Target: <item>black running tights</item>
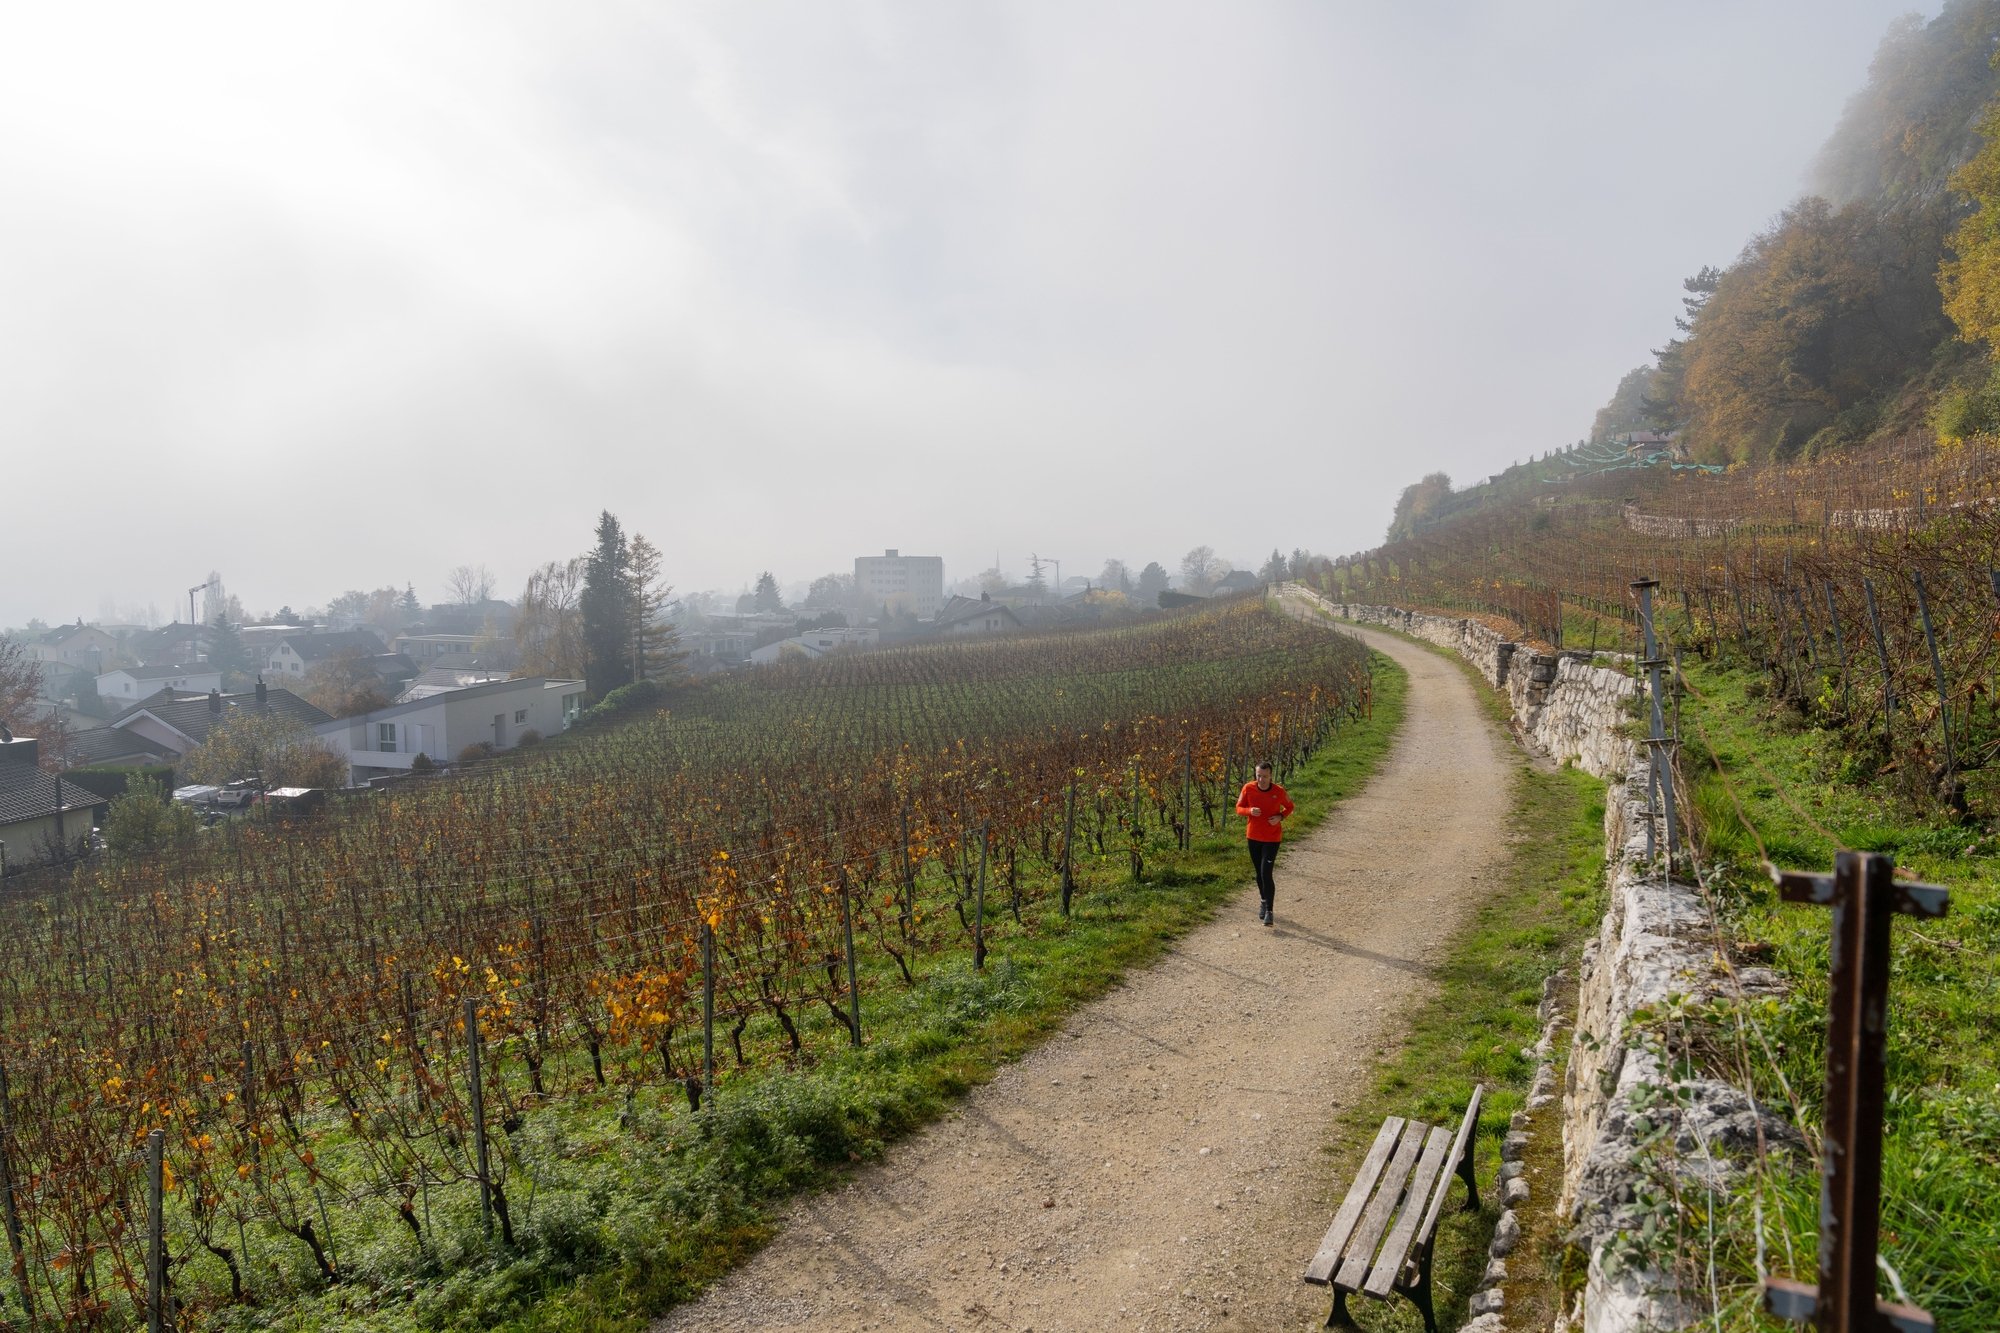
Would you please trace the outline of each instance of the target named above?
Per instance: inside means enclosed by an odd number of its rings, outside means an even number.
[[[1275,891],[1274,866],[1280,843],[1276,841],[1261,841],[1252,839],[1247,841],[1249,852],[1255,871],[1256,880],[1264,907],[1268,910],[1273,907]]]

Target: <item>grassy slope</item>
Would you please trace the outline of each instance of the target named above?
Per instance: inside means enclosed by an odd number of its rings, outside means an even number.
[[[1711,879],[1739,958],[1780,971],[1791,987],[1784,999],[1752,1003],[1747,1010],[1769,1044],[1738,1041],[1736,1015],[1728,1007],[1659,1017],[1660,1033],[1684,1059],[1756,1088],[1766,1103],[1782,1107],[1795,1097],[1800,1121],[1816,1132],[1822,1107],[1830,920],[1825,908],[1781,905],[1758,863],[1766,856],[1781,868],[1825,871],[1839,845],[1894,855],[1901,874],[1945,885],[1953,895],[1949,917],[1937,922],[1900,918],[1893,924],[1884,1181],[1883,1252],[1917,1303],[1929,1309],[1941,1327],[1984,1328],[2000,1323],[2000,1027],[2000,975],[1992,961],[2000,942],[2000,839],[1992,831],[1917,820],[1878,782],[1860,781],[1846,745],[1767,700],[1759,674],[1697,665],[1688,672],[1696,695],[1683,703],[1684,757],[1709,856],[1722,867]],[[1767,1261],[1773,1271],[1811,1280],[1817,1240],[1818,1178],[1809,1164],[1758,1176],[1716,1216],[1726,1327],[1780,1328],[1753,1310],[1758,1229],[1753,1202],[1761,1192]],[[1690,1208],[1681,1245],[1706,1263],[1706,1216]]]
[[[1071,919],[1038,903],[1019,929],[989,900],[993,929],[986,973],[972,972],[968,951],[924,960],[917,988],[906,989],[888,968],[863,977],[865,1049],[848,1050],[823,1014],[805,1025],[811,1062],[803,1069],[754,1071],[726,1079],[710,1107],[697,1117],[658,1086],[642,1089],[629,1108],[616,1092],[529,1120],[516,1145],[523,1171],[510,1186],[520,1243],[511,1257],[479,1241],[476,1200],[464,1189],[439,1198],[432,1262],[418,1261],[407,1233],[385,1217],[344,1216],[343,1266],[377,1277],[278,1308],[228,1311],[228,1326],[295,1329],[493,1329],[607,1333],[643,1328],[649,1317],[694,1294],[769,1238],[771,1205],[800,1190],[824,1186],[851,1164],[869,1160],[1043,1039],[1073,1010],[1153,960],[1244,882],[1246,869],[1233,827],[1150,862],[1145,883],[1132,885],[1122,852],[1078,869],[1082,886]],[[1377,658],[1373,717],[1347,726],[1300,770],[1280,775],[1301,809],[1291,827],[1303,834],[1369,779],[1388,750],[1403,713],[1406,677],[1385,658]],[[269,1237],[258,1245],[260,1260],[281,1245]]]

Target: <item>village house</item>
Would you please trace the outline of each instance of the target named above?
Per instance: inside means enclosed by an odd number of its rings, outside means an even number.
[[[500,752],[518,746],[524,734],[551,735],[567,729],[581,712],[586,688],[584,681],[532,677],[497,681],[436,693],[349,718],[325,721],[314,728],[316,735],[350,763],[350,781],[356,784],[408,773],[421,755],[436,764],[455,759],[468,748],[483,743]]]
[[[113,662],[119,650],[118,641],[110,634],[94,626],[86,626],[80,621],[74,625],[59,626],[44,633],[27,644],[27,655],[36,662],[57,663],[98,673]]]
[[[384,645],[378,636],[365,628],[290,635],[281,640],[270,651],[264,666],[265,671],[281,679],[301,682],[341,655],[356,654],[372,659],[384,654]]]
[[[39,746],[35,738],[17,737],[0,724],[0,873],[87,852],[93,829],[102,822],[109,805],[105,798],[39,770]]]
[[[831,627],[806,631],[801,634],[758,647],[749,653],[749,661],[754,665],[766,665],[788,659],[815,659],[837,650],[873,647],[879,643],[880,633],[876,628]]]
[[[1021,620],[1010,607],[994,602],[986,593],[977,599],[954,595],[945,603],[929,627],[944,636],[963,637],[1016,631],[1022,627]]]
[[[113,699],[125,704],[135,703],[159,693],[163,689],[204,694],[212,690],[220,690],[223,682],[220,672],[203,665],[163,665],[127,666],[106,672],[95,679],[96,692],[100,698]]]
[[[169,689],[137,704],[112,719],[106,729],[125,730],[145,744],[162,760],[177,760],[206,740],[213,731],[233,719],[246,715],[287,717],[308,728],[331,720],[329,714],[283,688],[268,688],[260,682],[254,691],[225,695],[215,690],[204,696],[179,695]],[[77,735],[92,738],[85,746],[100,749],[113,742],[94,738],[90,731]]]

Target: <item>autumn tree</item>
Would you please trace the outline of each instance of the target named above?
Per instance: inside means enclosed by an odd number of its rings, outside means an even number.
[[[219,784],[253,778],[266,787],[331,787],[344,785],[347,763],[301,722],[284,714],[245,712],[229,718],[212,730],[205,741],[187,753],[181,767],[189,782]]]
[[[1871,219],[1859,207],[1836,214],[1823,198],[1806,198],[1784,211],[1771,229],[1754,239],[1741,260],[1724,274],[1692,323],[1683,392],[1690,446],[1702,457],[1720,462],[1793,457],[1840,412],[1891,382],[1900,359],[1895,332],[1884,320],[1879,302],[1883,280],[1881,271],[1865,261]]]
[[[27,733],[31,706],[39,691],[41,683],[40,663],[30,656],[24,644],[10,637],[0,635],[0,723],[19,733]]]
[[[1133,579],[1126,564],[1122,559],[1108,558],[1105,563],[1099,577],[1100,586],[1129,596],[1133,591]]]
[[[1629,370],[1620,380],[1609,402],[1597,412],[1592,424],[1589,438],[1593,440],[1607,440],[1617,435],[1644,429],[1648,426],[1646,402],[1653,378],[1659,371],[1655,364]]]
[[[1387,541],[1394,542],[1413,535],[1418,524],[1431,516],[1452,492],[1452,481],[1446,473],[1439,471],[1427,475],[1417,482],[1405,487],[1397,502],[1387,536]]]
[[[382,680],[372,665],[372,655],[359,648],[347,648],[335,654],[319,664],[298,688],[300,696],[336,718],[352,717],[387,706],[390,701]]]
[[[821,575],[810,583],[805,602],[806,607],[816,610],[840,610],[852,607],[857,599],[857,588],[852,573],[835,573]]]
[[[482,564],[456,566],[447,576],[447,589],[454,603],[462,606],[471,607],[490,599],[495,583],[494,575],[487,566]]]
[[[1203,544],[1191,549],[1183,556],[1180,567],[1186,591],[1204,595],[1211,591],[1216,583],[1230,571],[1231,567],[1228,561],[1217,556],[1212,547]]]
[[[579,555],[563,561],[549,561],[530,574],[516,610],[513,633],[521,655],[520,675],[578,679],[585,678],[587,655],[580,603],[588,560]]]

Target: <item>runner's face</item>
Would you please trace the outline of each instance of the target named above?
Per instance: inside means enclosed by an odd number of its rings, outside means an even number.
[[[1260,767],[1256,772],[1256,782],[1259,790],[1269,790],[1272,784],[1272,778],[1270,770]]]

